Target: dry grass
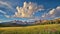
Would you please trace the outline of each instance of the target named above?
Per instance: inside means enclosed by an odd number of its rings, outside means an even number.
[[[33,26],[21,27],[1,27],[0,30],[0,34],[60,34],[60,24],[51,24],[49,25],[39,25]]]

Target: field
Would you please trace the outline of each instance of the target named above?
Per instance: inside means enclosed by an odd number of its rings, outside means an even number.
[[[20,27],[0,27],[0,34],[60,34],[60,24],[52,24],[48,25],[38,25],[32,26]]]

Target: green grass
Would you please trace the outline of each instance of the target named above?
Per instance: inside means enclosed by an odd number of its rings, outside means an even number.
[[[48,25],[39,25],[33,26],[21,27],[0,27],[0,34],[60,34],[60,24],[52,24]]]

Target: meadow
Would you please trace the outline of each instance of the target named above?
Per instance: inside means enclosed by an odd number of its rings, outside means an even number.
[[[20,27],[0,27],[0,34],[60,34],[60,24],[50,24],[46,25],[38,25],[32,26]]]

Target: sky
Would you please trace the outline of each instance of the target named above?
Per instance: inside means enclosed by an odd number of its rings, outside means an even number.
[[[49,19],[47,20],[58,18],[60,17],[60,0],[0,0],[0,22],[4,22],[9,21],[16,20],[29,21],[33,21],[43,19]]]

